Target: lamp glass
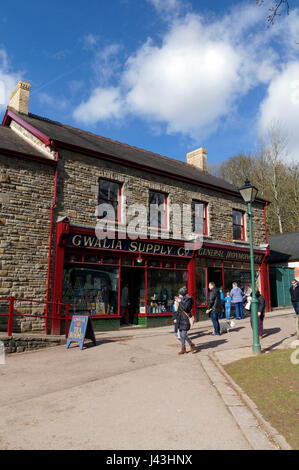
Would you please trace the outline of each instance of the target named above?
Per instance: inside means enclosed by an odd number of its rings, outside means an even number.
[[[245,185],[240,188],[239,189],[241,195],[246,203],[249,203],[254,201],[258,192],[258,189],[249,182],[247,178]]]

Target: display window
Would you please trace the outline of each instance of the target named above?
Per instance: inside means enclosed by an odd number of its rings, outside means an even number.
[[[63,276],[63,289],[62,302],[68,302],[70,310],[69,313],[74,314],[109,315],[118,314],[118,284],[119,272],[118,268],[102,266],[96,267],[65,265]]]
[[[187,271],[181,270],[158,270],[148,269],[148,276],[147,284],[148,294],[148,303],[147,310],[149,314],[172,312],[172,307],[175,296],[180,288],[187,285],[188,276]]]
[[[207,302],[207,294],[206,275],[206,269],[205,267],[200,265],[200,263],[196,263],[196,305],[200,305],[208,303]],[[201,261],[200,258],[199,260],[195,260],[197,261]]]

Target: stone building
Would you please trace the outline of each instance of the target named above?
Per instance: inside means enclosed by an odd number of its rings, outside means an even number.
[[[126,320],[134,324],[154,326],[170,323],[173,297],[179,287],[187,285],[189,293],[195,298],[193,313],[199,320],[205,310],[208,282],[213,281],[227,292],[234,280],[244,287],[250,280],[249,239],[247,209],[237,188],[207,172],[207,149],[201,148],[186,155],[186,163],[118,142],[38,116],[28,112],[30,84],[21,81],[12,93],[0,130],[0,298],[15,297],[15,311],[24,314],[44,313],[48,320],[48,328],[54,333],[62,332],[60,321],[53,319],[57,306],[50,304],[36,304],[16,299],[31,299],[58,303],[58,311],[62,316],[65,303],[69,304],[70,313],[85,313],[91,315],[95,329],[111,329],[120,327],[122,291],[127,283],[129,293]],[[255,266],[258,283],[267,301],[269,291],[265,261],[268,255],[265,220],[266,201],[257,197],[253,205]],[[18,318],[15,328],[38,330],[45,320],[31,316]],[[101,240],[98,232],[102,226],[109,227],[109,233]],[[114,217],[101,209],[104,203],[114,208]],[[153,215],[150,211],[151,204],[159,208]],[[5,301],[0,301],[3,310]]]

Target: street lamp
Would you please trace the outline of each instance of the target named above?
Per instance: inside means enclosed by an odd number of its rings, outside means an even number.
[[[258,192],[258,189],[249,182],[248,178],[247,178],[244,185],[239,190],[244,200],[248,206],[249,229],[250,247],[250,255],[251,273],[252,295],[251,308],[252,320],[253,340],[252,351],[257,354],[261,352],[261,348],[259,340],[258,321],[258,301],[256,297],[255,290],[255,278],[254,259],[252,233],[252,204],[255,199]]]

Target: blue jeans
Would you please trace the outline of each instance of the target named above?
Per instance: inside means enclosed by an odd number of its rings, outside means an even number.
[[[299,315],[299,301],[296,301],[292,302],[294,309],[296,314]]]
[[[211,313],[211,319],[214,327],[214,331],[216,335],[220,335],[220,327],[218,319],[218,313]]]
[[[184,330],[179,330],[180,334],[180,339],[182,347],[183,348],[185,348],[185,341],[187,341],[190,346],[192,343],[192,342],[188,336],[188,331]]]
[[[230,319],[230,317],[231,307],[229,306],[225,306],[225,309],[226,319]]]
[[[242,302],[238,302],[240,303],[235,303],[236,317],[238,320],[239,318],[243,319],[243,306]]]

